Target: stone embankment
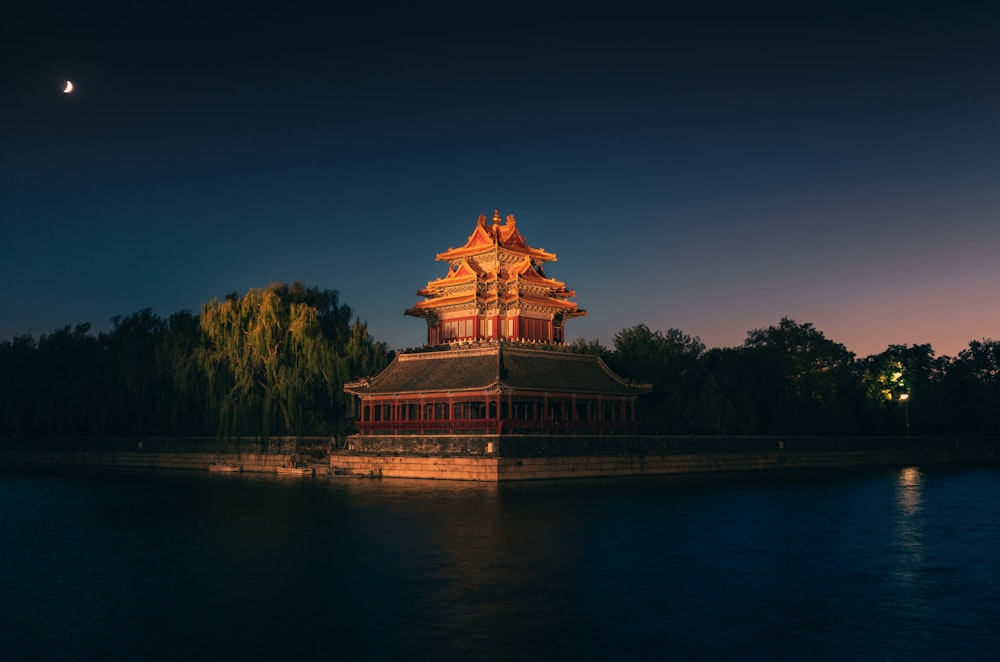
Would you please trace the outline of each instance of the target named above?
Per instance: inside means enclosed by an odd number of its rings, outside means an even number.
[[[332,452],[330,463],[336,473],[387,477],[487,481],[493,482],[592,477],[635,476],[721,472],[804,470],[872,466],[946,465],[1000,463],[1000,438],[926,437],[641,437],[595,436],[591,437],[443,436],[417,437],[348,437],[346,450]]]
[[[238,463],[245,472],[269,472],[289,461],[311,464],[320,473],[342,476],[460,480],[495,482],[574,478],[734,472],[805,470],[871,466],[907,466],[1000,464],[1000,438],[933,437],[691,437],[609,436],[430,435],[426,436],[351,436],[343,447],[330,438],[231,439],[223,443],[207,438],[0,441],[0,468],[59,468],[205,470],[214,462]]]
[[[272,473],[275,467],[290,462],[320,464],[325,470],[334,441],[329,438],[310,438],[274,437],[265,441],[254,438],[234,438],[222,441],[211,438],[124,438],[95,440],[69,439],[8,440],[0,442],[0,468],[65,469],[74,468],[156,470],[206,470],[214,463],[237,464],[246,472]]]

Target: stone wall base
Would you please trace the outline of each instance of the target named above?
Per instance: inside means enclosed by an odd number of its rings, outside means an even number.
[[[639,476],[717,472],[804,470],[853,467],[1000,463],[1000,440],[921,439],[918,443],[903,443],[896,437],[882,443],[875,438],[863,444],[851,443],[836,444],[827,439],[818,440],[812,447],[801,439],[763,441],[759,438],[746,441],[746,450],[738,450],[740,442],[728,439],[703,439],[702,452],[691,452],[690,438],[676,444],[687,452],[659,453],[621,452],[617,454],[506,457],[498,453],[492,455],[442,456],[408,453],[361,453],[354,451],[335,451],[330,458],[331,474],[345,476],[462,480],[495,482],[596,477]],[[650,439],[650,447],[663,447],[662,440]],[[635,451],[637,439],[633,439],[629,448]]]
[[[139,440],[106,442],[87,449],[84,441],[71,444],[20,443],[0,446],[0,468],[86,468],[105,469],[205,470],[216,461],[240,464],[245,472],[269,473],[291,459],[314,463],[317,475],[436,479],[497,482],[550,479],[729,472],[824,469],[841,467],[982,464],[1000,464],[1000,439],[995,438],[727,437],[627,437],[489,436],[477,438],[458,434],[452,437],[412,437],[350,438],[347,450],[328,452],[330,444],[322,440],[318,447],[284,441],[270,452],[247,453],[247,448],[231,453],[204,452],[211,444],[198,440]]]
[[[207,470],[212,463],[221,462],[240,465],[243,472],[273,473],[275,467],[283,464],[291,459],[291,455],[263,454],[219,455],[215,453],[183,452],[151,452],[139,450],[130,451],[36,450],[4,450],[0,456],[0,466],[16,468],[72,468],[190,470]]]

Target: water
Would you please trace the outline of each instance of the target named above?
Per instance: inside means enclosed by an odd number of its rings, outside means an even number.
[[[981,660],[998,659],[1000,611],[1000,469],[995,468],[872,470],[803,474],[576,481],[505,485],[174,473],[91,475],[0,474],[0,657],[7,660],[64,659],[151,660],[337,658],[475,660],[814,659]]]

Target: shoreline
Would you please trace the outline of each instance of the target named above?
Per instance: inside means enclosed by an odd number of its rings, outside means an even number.
[[[286,462],[297,461],[313,466],[317,475],[496,482],[584,478],[744,472],[771,472],[875,466],[911,466],[1000,464],[1000,439],[989,437],[794,437],[544,436],[493,435],[353,436],[340,449],[336,439],[325,437],[273,437],[266,442],[252,438],[232,439],[223,444],[208,438],[162,438],[10,440],[0,441],[0,469],[52,469],[85,468],[116,470],[174,470],[205,471],[216,462],[238,464],[245,473],[271,473]]]

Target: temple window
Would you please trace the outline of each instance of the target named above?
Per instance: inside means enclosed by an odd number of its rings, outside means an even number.
[[[474,318],[464,318],[466,319],[446,321],[441,324],[443,339],[447,341],[460,339],[473,338],[475,334],[474,327]]]

